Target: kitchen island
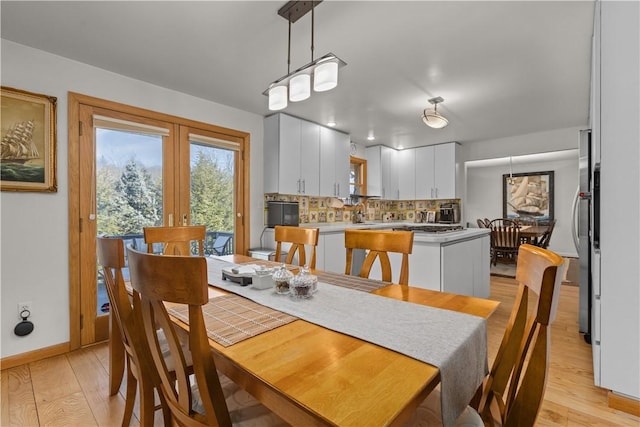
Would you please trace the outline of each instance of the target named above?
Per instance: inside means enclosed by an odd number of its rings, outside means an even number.
[[[414,231],[414,242],[413,251],[409,258],[409,283],[413,286],[440,291],[481,297],[485,298],[489,296],[490,254],[489,229],[470,228],[452,231],[432,232]],[[416,223],[395,223],[370,222],[362,224],[340,223],[305,224],[304,227],[318,227],[320,231],[318,246],[316,267],[321,270],[344,273],[346,262],[346,252],[344,246],[344,230],[349,228],[386,230],[405,227],[416,227]],[[396,281],[400,270],[401,256],[397,254],[389,254],[392,267],[394,281]],[[266,229],[263,238],[265,246],[275,248],[273,229]],[[380,279],[380,271],[376,263],[370,274],[371,279]]]

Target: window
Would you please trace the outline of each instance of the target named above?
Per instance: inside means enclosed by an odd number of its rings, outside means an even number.
[[[366,195],[367,189],[366,179],[367,173],[367,161],[361,158],[350,156],[350,194]]]

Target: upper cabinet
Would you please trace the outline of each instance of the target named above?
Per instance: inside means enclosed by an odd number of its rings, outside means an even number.
[[[399,200],[410,200],[416,198],[416,149],[405,149],[398,152],[397,156],[398,172],[398,178]]]
[[[320,196],[333,196],[343,198],[349,197],[349,178],[350,162],[349,157],[350,139],[349,135],[324,127],[320,127]]]
[[[368,194],[378,196],[388,200],[437,199],[458,198],[459,170],[457,162],[459,144],[455,143],[447,143],[432,146],[428,146],[398,151],[384,146],[367,147],[366,151],[368,175],[367,179],[368,189]]]
[[[398,185],[397,150],[388,147],[379,145],[366,148],[367,170],[367,194],[370,196],[378,196],[384,199],[391,200],[395,200],[399,198]]]
[[[459,146],[456,142],[436,145],[421,147],[415,149],[415,164],[416,188],[415,186],[416,199],[446,199],[458,197],[458,188],[459,184],[457,159]]]
[[[349,194],[349,156],[350,136],[344,133],[284,114],[275,114],[264,119],[264,193],[297,194],[315,196],[332,196],[346,198]]]
[[[268,193],[296,194],[319,195],[319,168],[320,126],[316,124],[283,114],[275,114],[264,119],[264,191]]]

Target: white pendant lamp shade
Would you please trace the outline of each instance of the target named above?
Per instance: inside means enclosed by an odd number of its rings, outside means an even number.
[[[438,113],[437,108],[438,104],[445,100],[441,97],[434,97],[436,98],[429,99],[428,102],[434,105],[433,110],[424,109],[422,119],[425,124],[430,127],[436,129],[440,129],[446,127],[448,124],[448,119]]]
[[[269,110],[279,110],[283,109],[287,107],[287,86],[275,86],[268,90],[268,96]]]
[[[429,111],[425,109],[423,113],[423,117],[422,118],[424,123],[428,126],[432,128],[439,129],[446,127],[448,124],[448,120],[444,117],[439,114],[435,111]]]
[[[319,65],[315,68],[314,73],[314,91],[319,92],[327,91],[332,89],[336,87],[338,82],[338,63],[334,61],[330,61]]]
[[[299,74],[292,77],[289,83],[289,101],[296,102],[304,100],[310,97],[310,92],[311,78],[310,74],[306,74],[302,73],[304,74]]]

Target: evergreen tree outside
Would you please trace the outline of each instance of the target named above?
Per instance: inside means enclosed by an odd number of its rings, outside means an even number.
[[[211,147],[192,145],[193,153],[191,170],[191,223],[206,225],[208,230],[233,232],[234,193],[233,152]]]

